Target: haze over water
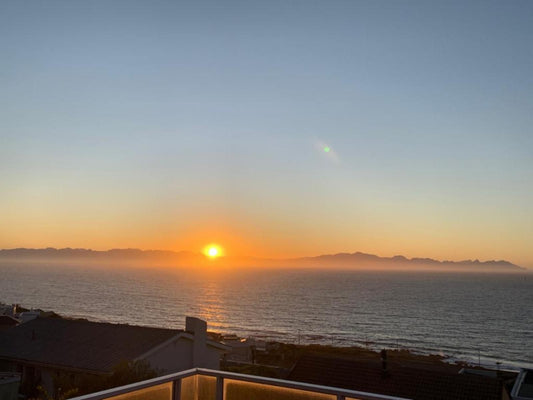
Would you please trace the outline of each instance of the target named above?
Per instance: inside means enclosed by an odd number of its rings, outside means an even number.
[[[526,273],[501,274],[471,273],[328,271],[322,270],[264,270],[250,269],[198,271],[115,268],[85,268],[51,265],[18,265],[0,264],[0,301],[55,311],[63,315],[117,323],[183,328],[185,315],[193,315],[206,319],[211,330],[288,342],[331,344],[340,346],[367,345],[376,349],[401,347],[425,353],[442,354],[454,359],[466,360],[495,367],[498,360],[508,367],[533,366],[533,317],[530,308],[533,303],[533,275]]]

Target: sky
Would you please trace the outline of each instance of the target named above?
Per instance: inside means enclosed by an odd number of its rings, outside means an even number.
[[[533,268],[533,29],[533,2],[527,1],[211,1],[1,1],[0,5],[0,248],[29,247],[135,248],[200,251],[206,243],[219,243],[228,255],[287,257],[361,251],[386,256],[431,257],[441,259],[504,259]]]

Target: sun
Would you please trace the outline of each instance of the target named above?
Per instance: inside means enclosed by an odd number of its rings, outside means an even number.
[[[208,257],[209,258],[214,259],[220,257],[222,254],[222,250],[220,246],[215,244],[210,244],[204,248],[204,255]]]

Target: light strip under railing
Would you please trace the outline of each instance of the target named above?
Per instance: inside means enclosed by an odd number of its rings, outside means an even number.
[[[188,377],[195,376],[208,376],[217,378],[216,385],[216,398],[212,400],[224,400],[224,379],[267,385],[271,386],[305,391],[336,396],[336,400],[344,400],[347,398],[355,398],[363,400],[410,400],[404,398],[351,390],[278,379],[228,372],[198,368],[188,370],[155,378],[123,386],[102,391],[73,398],[70,400],[101,400],[162,384],[172,382],[172,400],[180,400],[181,392],[181,380]]]

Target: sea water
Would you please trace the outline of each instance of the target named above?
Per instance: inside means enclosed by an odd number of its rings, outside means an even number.
[[[533,274],[523,273],[504,274],[424,272],[373,272],[369,271],[228,269],[203,271],[176,269],[87,267],[59,265],[0,263],[0,301],[53,311],[66,316],[87,318],[91,320],[174,328],[183,328],[186,315],[195,316],[206,320],[210,330],[270,340],[343,346],[366,346],[374,349],[389,348],[403,348],[426,354],[439,354],[450,358],[493,367],[499,362],[505,367],[533,366]]]

